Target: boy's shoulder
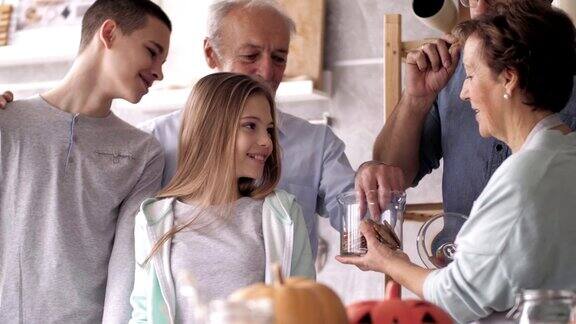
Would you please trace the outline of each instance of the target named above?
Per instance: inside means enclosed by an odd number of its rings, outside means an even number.
[[[12,129],[20,129],[24,130],[27,128],[34,127],[38,124],[42,124],[46,123],[44,115],[39,108],[43,104],[39,96],[17,100],[10,102],[2,109],[0,109],[0,127],[4,127]]]
[[[42,103],[39,96],[34,96],[24,99],[15,100],[6,104],[6,106],[2,109],[0,109],[0,113],[4,115],[9,116],[16,115],[16,113],[24,113],[41,114],[35,109],[29,109],[34,108],[40,106]]]

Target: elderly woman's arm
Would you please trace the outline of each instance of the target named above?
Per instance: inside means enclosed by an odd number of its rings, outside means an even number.
[[[363,226],[362,231],[368,242],[368,253],[360,257],[337,258],[342,262],[353,264],[364,270],[372,270],[386,273],[399,283],[425,299],[440,306],[459,322],[466,322],[485,317],[496,311],[504,311],[513,306],[514,295],[517,290],[519,272],[511,270],[518,267],[529,268],[532,261],[526,257],[527,242],[531,242],[524,232],[531,232],[519,226],[520,219],[535,218],[539,211],[534,201],[538,194],[531,193],[524,181],[520,183],[519,179],[526,178],[524,174],[513,176],[509,168],[503,168],[489,184],[477,200],[471,216],[459,233],[456,259],[445,268],[433,271],[423,269],[407,261],[407,257],[401,251],[392,251],[378,242],[373,231],[369,226]],[[530,276],[531,271],[527,269],[522,277]],[[519,167],[511,167],[518,172]]]
[[[458,322],[470,322],[487,316],[496,311],[502,312],[508,310],[512,305],[508,303],[513,291],[503,270],[497,256],[467,253],[460,259],[452,263],[448,267],[435,271],[425,280],[423,289],[424,299],[442,307]]]
[[[459,322],[468,322],[487,316],[494,311],[491,305],[507,305],[502,309],[496,310],[503,311],[510,307],[507,301],[512,288],[508,286],[508,281],[496,255],[470,253],[460,254],[458,258],[447,267],[439,270],[428,270],[410,262],[405,254],[399,251],[394,251],[379,242],[376,238],[372,228],[363,223],[362,232],[368,242],[368,251],[365,255],[358,257],[336,257],[340,262],[357,266],[362,270],[370,270],[386,273],[397,282],[422,298],[440,306]]]

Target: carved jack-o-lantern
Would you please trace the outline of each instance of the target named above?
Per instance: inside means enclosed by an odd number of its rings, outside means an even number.
[[[394,282],[390,282],[387,287],[387,298],[383,301],[366,301],[353,304],[347,307],[347,312],[349,320],[351,324],[406,324],[433,323],[437,324],[454,323],[449,315],[439,308],[425,301],[417,300],[402,300],[399,298],[400,286]]]

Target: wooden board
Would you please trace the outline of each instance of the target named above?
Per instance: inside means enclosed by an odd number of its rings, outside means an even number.
[[[12,12],[12,6],[10,5],[0,5],[0,46],[2,46],[7,45],[8,39],[8,33],[10,25],[10,21]]]
[[[384,84],[384,121],[392,112],[400,98],[401,92],[401,56],[402,52],[401,35],[401,14],[386,14],[384,17],[384,62],[383,66]]]
[[[279,3],[283,6],[287,13],[294,21],[296,25],[296,32],[292,37],[290,47],[287,67],[285,73],[285,80],[294,79],[304,79],[313,80],[315,89],[322,89],[322,83],[323,56],[324,44],[325,12],[325,0],[279,0]]]

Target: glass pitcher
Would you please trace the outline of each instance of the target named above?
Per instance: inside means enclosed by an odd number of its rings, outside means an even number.
[[[433,216],[420,227],[417,237],[417,248],[418,254],[424,265],[430,269],[434,269],[443,268],[453,261],[457,248],[455,242],[458,233],[466,221],[467,216],[456,213],[444,212]]]

